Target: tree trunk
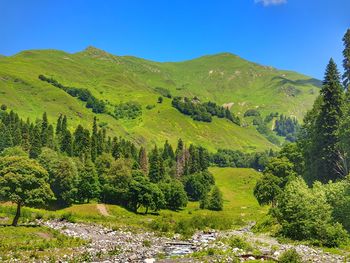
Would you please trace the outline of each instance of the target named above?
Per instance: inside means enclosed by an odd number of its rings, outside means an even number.
[[[17,226],[19,217],[20,217],[20,213],[21,205],[22,204],[18,203],[17,206],[16,214],[13,220],[12,225],[13,226]]]

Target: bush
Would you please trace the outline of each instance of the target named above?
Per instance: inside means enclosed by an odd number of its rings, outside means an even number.
[[[253,250],[252,246],[241,237],[235,236],[237,237],[231,237],[228,242],[229,246],[233,248],[237,248],[241,249],[245,251],[251,251]]]
[[[316,183],[311,189],[307,187],[306,183],[300,178],[299,178],[287,183],[283,193],[278,197],[276,209],[272,210],[282,228],[281,233],[285,236],[297,240],[308,240],[320,245],[331,247],[335,247],[340,245],[347,240],[347,233],[340,224],[334,222],[332,215],[333,208],[327,203],[326,195],[323,187],[320,183]]]
[[[215,185],[207,197],[206,194],[202,199],[200,203],[200,208],[206,208],[210,210],[219,211],[223,210],[223,200],[221,190],[216,186]]]
[[[1,106],[1,110],[6,111],[7,109],[7,105],[3,104]]]
[[[168,98],[172,98],[172,96],[169,90],[165,88],[160,87],[156,87],[154,90],[163,96]]]
[[[116,106],[115,107],[115,111],[114,113],[116,118],[119,119],[125,118],[130,119],[134,119],[142,115],[142,109],[140,104],[139,103],[130,101],[131,102],[121,103]]]
[[[279,262],[282,263],[302,263],[302,259],[300,255],[297,253],[295,249],[291,249],[286,251],[279,257]]]
[[[244,113],[244,117],[256,116],[260,116],[260,112],[258,110],[254,109],[249,109]]]

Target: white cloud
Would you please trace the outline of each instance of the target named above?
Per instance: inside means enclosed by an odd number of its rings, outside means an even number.
[[[255,3],[260,3],[264,5],[262,6],[278,5],[286,4],[287,2],[287,0],[255,0]]]

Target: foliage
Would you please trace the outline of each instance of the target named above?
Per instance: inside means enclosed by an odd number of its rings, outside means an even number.
[[[258,110],[254,109],[249,109],[244,113],[244,117],[259,116],[260,116],[260,112]]]
[[[215,102],[210,102],[201,103],[198,98],[193,98],[192,100],[186,97],[182,98],[183,97],[174,97],[172,101],[172,106],[179,110],[183,114],[191,116],[193,120],[207,122],[212,122],[212,116],[216,116],[220,118],[225,118],[238,125],[240,125],[240,120],[237,116],[233,115],[229,109],[219,106]]]
[[[276,154],[272,151],[259,152],[251,153],[245,153],[241,151],[237,150],[223,149],[218,149],[216,153],[210,155],[210,161],[211,163],[220,167],[228,167],[249,168],[253,168],[257,170],[263,170],[265,167],[269,158],[274,156]]]
[[[281,144],[280,143],[278,139],[272,131],[263,120],[260,116],[256,117],[255,117],[253,121],[253,125],[256,126],[257,131],[265,137],[272,143],[277,145]]]
[[[262,177],[258,180],[254,189],[254,195],[257,199],[260,205],[272,204],[272,206],[275,206],[276,200],[283,190],[287,183],[295,178],[296,174],[294,171],[294,165],[285,157],[275,157],[270,159],[265,169]]]
[[[305,182],[300,178],[290,181],[286,186],[282,194],[278,196],[278,201],[276,207],[273,212],[282,228],[281,233],[290,238],[298,240],[310,240],[318,244],[331,247],[338,246],[347,240],[347,233],[339,223],[335,223],[332,217],[332,208],[327,202],[325,193],[320,184],[316,184],[312,189],[309,189]]]
[[[167,89],[162,87],[156,87],[153,89],[164,97],[171,98],[172,98],[171,92]]]
[[[131,182],[132,178],[132,173],[131,160],[120,158],[111,163],[110,167],[106,173],[104,178],[104,182],[102,194],[102,200],[107,203],[123,205],[125,206],[128,202],[129,194],[129,186]]]
[[[129,191],[129,206],[132,211],[136,212],[141,206],[146,209],[145,213],[147,213],[149,209],[156,211],[160,210],[165,204],[164,196],[162,192],[155,183],[151,183],[146,177],[140,176],[135,178],[131,181]]]
[[[0,200],[13,202],[17,204],[17,212],[12,225],[16,226],[20,215],[20,208],[25,205],[30,206],[44,206],[54,197],[48,182],[48,172],[43,168],[34,160],[27,158],[29,157],[17,156],[0,157]]]
[[[223,199],[222,194],[220,190],[217,186],[214,186],[209,194],[207,207],[204,207],[210,210],[219,211],[223,210]]]
[[[138,117],[142,115],[142,109],[140,104],[136,102],[130,101],[129,102],[123,103],[121,103],[115,106],[114,116],[118,119],[124,119],[122,118],[129,119],[135,119]]]
[[[316,180],[326,183],[330,180],[335,180],[343,176],[343,172],[340,168],[339,141],[338,131],[342,115],[343,95],[343,91],[340,83],[340,79],[337,67],[332,58],[327,66],[319,101],[315,102],[314,109],[305,117],[304,121],[303,132],[301,144],[303,145],[303,152],[305,160],[306,176],[308,182],[311,183]]]
[[[185,191],[186,191],[189,198],[190,199],[196,201],[200,200],[202,198],[210,191],[211,187],[215,183],[214,178],[209,172],[205,171],[206,172],[202,172],[186,176],[184,179]]]
[[[291,142],[295,142],[297,138],[296,137],[299,131],[300,127],[300,126],[296,118],[284,116],[283,113],[275,122],[275,126],[274,131],[280,136],[285,136],[287,140]]]
[[[58,153],[48,148],[44,148],[41,154],[38,159],[39,163],[48,171],[49,177],[49,182],[52,190],[55,195],[57,203],[60,205],[68,205],[72,204],[75,198],[77,192],[77,188],[78,171],[75,163],[68,157],[59,155]]]
[[[282,263],[301,263],[303,262],[301,257],[297,252],[295,249],[291,249],[286,251],[279,257],[279,262]]]
[[[168,181],[170,182],[160,184],[160,189],[162,190],[165,200],[165,207],[167,208],[175,211],[187,206],[188,200],[187,195],[184,189],[184,187],[182,183],[176,180],[172,180],[174,181]]]

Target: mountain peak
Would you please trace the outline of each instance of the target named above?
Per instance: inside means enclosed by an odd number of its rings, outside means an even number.
[[[93,46],[89,46],[85,48],[82,52],[82,53],[92,56],[104,57],[109,56],[113,56],[113,55],[101,49],[97,48]]]

